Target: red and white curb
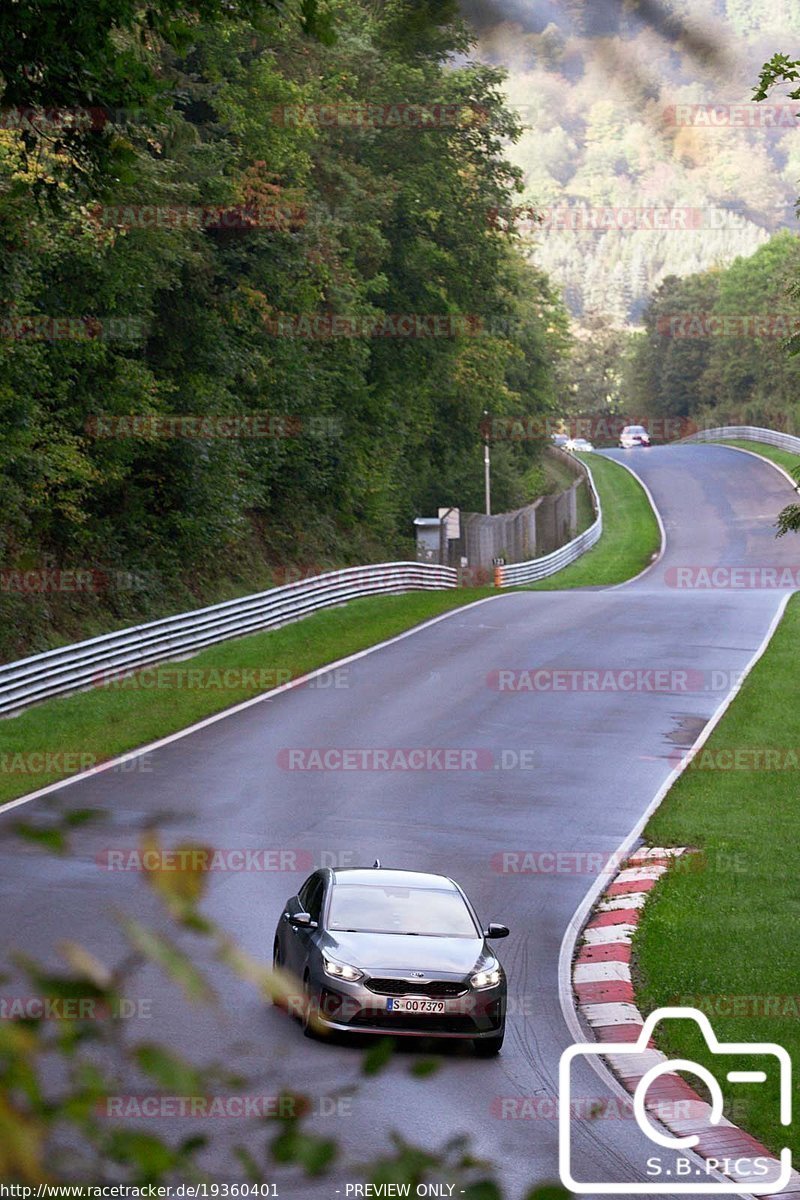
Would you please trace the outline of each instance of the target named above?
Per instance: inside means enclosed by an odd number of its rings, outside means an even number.
[[[579,1015],[589,1025],[596,1040],[603,1043],[633,1043],[639,1040],[646,1020],[636,1004],[630,966],[633,935],[649,893],[678,857],[691,852],[688,848],[643,847],[630,855],[596,904],[580,938],[572,969],[572,981]],[[781,1167],[779,1160],[752,1136],[722,1116],[718,1124],[710,1124],[711,1106],[679,1075],[664,1072],[648,1090],[644,1106],[650,1115],[677,1136],[697,1135],[699,1140],[692,1150],[703,1159],[728,1160],[732,1167],[723,1174],[739,1185],[753,1185],[753,1174],[736,1174],[735,1160],[760,1158],[769,1161],[769,1178],[778,1179]],[[606,1062],[627,1091],[633,1094],[647,1071],[669,1061],[650,1039],[644,1053],[605,1054]],[[774,1194],[785,1200],[800,1200],[800,1173],[793,1171],[788,1189]]]

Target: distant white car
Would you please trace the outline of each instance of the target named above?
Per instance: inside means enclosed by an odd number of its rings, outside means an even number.
[[[650,447],[651,443],[649,435],[645,427],[638,425],[631,425],[623,428],[620,437],[620,447],[628,449],[638,446]]]
[[[593,444],[585,438],[570,438],[565,444],[564,449],[571,452],[587,452],[595,450]]]
[[[569,440],[568,435],[556,433],[551,435],[551,440],[554,446],[562,448],[566,447]]]

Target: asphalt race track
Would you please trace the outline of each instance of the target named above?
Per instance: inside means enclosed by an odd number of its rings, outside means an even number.
[[[408,1074],[420,1046],[405,1042],[389,1067],[314,1119],[316,1128],[340,1139],[349,1163],[331,1180],[281,1185],[281,1196],[330,1197],[343,1182],[364,1180],[356,1165],[387,1146],[389,1130],[431,1146],[469,1130],[475,1151],[494,1160],[511,1198],[535,1181],[558,1177],[556,1102],[559,1054],[571,1041],[559,1004],[557,965],[563,933],[597,874],[591,863],[614,852],[636,823],[683,750],[691,744],[762,642],[786,590],[675,587],[679,567],[794,566],[800,561],[796,540],[774,540],[773,521],[793,492],[771,465],[720,446],[686,446],[609,453],[633,467],[650,488],[667,530],[666,553],[645,575],[617,589],[507,594],[465,610],[351,663],[332,687],[301,686],[161,748],[142,767],[90,777],[0,818],[1,943],[58,963],[54,947],[64,937],[77,938],[102,959],[114,961],[124,945],[113,915],[118,908],[165,928],[168,924],[137,873],[109,871],[96,862],[106,848],[136,848],[143,827],[158,819],[166,845],[197,841],[228,849],[279,848],[325,864],[369,865],[378,854],[386,865],[450,873],[465,886],[483,919],[509,923],[513,934],[497,947],[509,976],[511,1010],[505,1048],[496,1060],[479,1061],[467,1047],[446,1046],[438,1073],[422,1081]],[[152,1003],[152,1015],[127,1022],[126,1035],[134,1040],[161,1040],[191,1056],[254,1073],[248,1094],[274,1092],[278,1086],[329,1093],[359,1078],[360,1055],[347,1045],[310,1043],[284,1014],[264,1006],[213,962],[207,968],[220,996],[220,1012],[187,1009],[178,991],[153,969],[138,976],[136,994]],[[276,917],[309,871],[223,871],[213,874],[206,908],[251,952],[269,960]],[[287,770],[282,749],[315,748],[453,747],[490,752],[495,766],[479,770],[369,771]],[[575,1121],[574,1165],[579,1177],[611,1182],[643,1181],[652,1145],[628,1118]],[[688,686],[655,690],[498,690],[493,671],[626,670],[688,672]],[[108,819],[75,833],[73,857],[59,859],[11,836],[9,826],[23,815],[29,822],[51,808],[103,808]],[[220,1180],[242,1178],[226,1151],[244,1135],[238,1121],[214,1121],[212,1168]],[[601,1078],[587,1065],[575,1081],[579,1107],[614,1099]],[[536,874],[501,869],[524,851],[538,854]],[[196,1133],[197,1120],[162,1122],[177,1138]],[[147,1091],[143,1080],[130,1080],[129,1093]]]

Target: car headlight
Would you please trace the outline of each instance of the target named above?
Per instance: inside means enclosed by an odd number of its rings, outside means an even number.
[[[354,982],[361,978],[363,973],[359,970],[349,965],[340,963],[330,959],[323,954],[323,963],[325,972],[330,976],[337,979],[342,979],[349,982]]]
[[[470,983],[473,988],[480,989],[495,986],[501,981],[502,973],[498,964],[494,968],[477,972],[471,976]]]

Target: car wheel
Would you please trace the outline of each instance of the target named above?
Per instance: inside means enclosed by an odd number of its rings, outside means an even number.
[[[474,1047],[476,1055],[481,1058],[488,1058],[496,1056],[500,1051],[502,1047],[504,1039],[504,1030],[498,1034],[489,1038],[474,1039]]]

